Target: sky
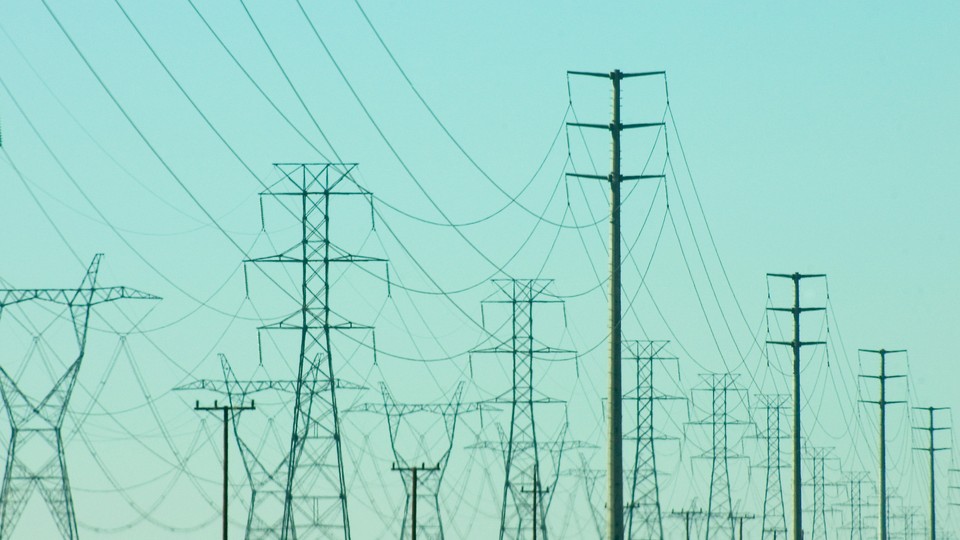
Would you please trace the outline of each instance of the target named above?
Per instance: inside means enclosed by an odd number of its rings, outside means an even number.
[[[607,134],[564,127],[566,122],[609,122],[609,81],[568,76],[566,71],[666,71],[666,75],[623,82],[624,122],[665,122],[665,128],[624,133],[623,172],[666,175],[624,187],[624,337],[672,340],[657,391],[690,399],[660,403],[655,428],[670,439],[657,445],[665,510],[706,504],[709,464],[692,458],[709,450],[707,432],[695,423],[710,416],[700,374],[738,373],[734,417],[759,422],[757,393],[787,393],[789,358],[763,341],[789,338],[789,322],[764,310],[792,302],[791,290],[766,273],[826,273],[828,279],[805,281],[801,304],[829,308],[804,319],[805,337],[828,341],[803,357],[804,434],[811,446],[831,447],[830,482],[858,470],[875,477],[876,409],[856,401],[875,398],[876,385],[857,376],[877,372],[876,360],[858,349],[907,349],[891,361],[890,398],[910,402],[889,408],[892,506],[925,506],[926,461],[910,448],[927,444],[909,429],[925,421],[908,406],[960,407],[952,385],[960,255],[956,238],[960,66],[955,3],[709,3],[313,2],[249,0],[235,3],[44,0],[0,3],[0,178],[3,196],[0,277],[6,288],[75,287],[95,253],[105,253],[99,283],[131,286],[163,299],[117,302],[95,309],[87,350],[63,429],[79,531],[83,537],[208,537],[219,529],[220,421],[193,410],[194,401],[224,400],[213,392],[174,389],[200,379],[222,379],[219,353],[226,354],[239,378],[288,380],[296,376],[296,341],[256,330],[297,309],[298,269],[242,262],[284,251],[297,242],[299,208],[261,193],[283,179],[276,163],[358,162],[353,178],[372,198],[336,197],[330,214],[331,238],[340,249],[390,261],[339,267],[332,273],[331,304],[338,315],[377,328],[334,339],[338,377],[366,388],[340,395],[354,538],[388,537],[400,531],[405,490],[392,462],[440,459],[450,428],[435,413],[412,417],[411,436],[394,454],[384,415],[364,411],[382,403],[381,382],[400,403],[443,403],[455,399],[460,381],[464,404],[493,399],[510,390],[510,357],[469,353],[507,338],[509,311],[499,304],[493,279],[554,279],[536,311],[536,342],[578,352],[534,360],[536,391],[567,403],[537,408],[539,437],[576,441],[558,466],[552,453],[545,468],[561,474],[550,497],[549,531],[557,538],[592,537],[604,480],[573,470],[602,466],[606,349],[607,197],[599,181],[568,179],[566,173],[606,174],[610,161]],[[509,424],[508,410],[460,415],[440,494],[444,527],[455,538],[487,538],[497,530],[503,479],[501,454],[488,448]],[[0,313],[1,368],[38,401],[76,356],[76,345],[62,309],[32,303]],[[265,462],[279,463],[289,445],[290,394],[266,392],[235,430]],[[734,511],[761,514],[765,475],[754,424],[735,430],[730,469]],[[243,533],[250,494],[240,448],[233,446],[231,533]],[[56,527],[35,493],[13,537],[44,537]],[[945,451],[937,470],[946,530],[960,518],[946,506],[954,458]],[[842,487],[825,490],[830,505],[846,500]],[[826,518],[834,535],[847,518],[838,512]],[[680,521],[667,519],[667,534],[679,534]],[[759,538],[759,519],[745,526]]]

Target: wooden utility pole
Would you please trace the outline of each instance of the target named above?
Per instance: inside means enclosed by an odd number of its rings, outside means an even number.
[[[532,532],[532,539],[537,540],[538,521],[538,502],[542,494],[549,493],[549,488],[541,488],[539,483],[538,470],[534,468],[534,477],[533,486],[531,489],[521,488],[521,492],[532,494],[533,499],[532,504],[533,523]]]
[[[902,378],[906,375],[887,375],[886,368],[887,355],[907,352],[903,350],[888,350],[882,349],[876,350],[860,349],[860,351],[879,355],[880,361],[880,375],[863,375],[859,377],[878,380],[880,386],[879,401],[861,400],[861,402],[878,405],[879,409],[879,533],[879,540],[888,540],[887,523],[886,468],[886,406],[892,404],[902,404],[907,402],[898,400],[894,401],[886,399],[886,381],[890,379]]]
[[[608,540],[622,540],[624,536],[624,516],[622,434],[622,413],[621,344],[622,336],[621,319],[622,315],[621,304],[621,182],[626,180],[647,179],[663,179],[665,175],[634,175],[626,176],[621,174],[621,132],[625,129],[654,127],[663,128],[664,122],[621,124],[620,103],[620,87],[622,79],[635,77],[666,76],[664,71],[632,73],[623,73],[619,69],[609,73],[568,71],[568,75],[599,77],[611,80],[613,88],[612,118],[610,124],[570,123],[566,125],[581,128],[594,128],[608,130],[612,137],[611,170],[608,176],[568,173],[568,176],[606,180],[610,184],[610,239],[609,322],[610,336],[609,340],[608,425],[608,491],[607,496]]]
[[[404,472],[410,472],[412,477],[411,500],[411,540],[416,540],[417,536],[417,490],[419,473],[426,472],[437,472],[441,470],[439,465],[431,467],[427,467],[424,463],[419,466],[407,467],[399,467],[394,463],[390,470]]]
[[[698,518],[704,515],[704,512],[700,509],[688,509],[686,510],[672,511],[671,516],[683,519],[685,526],[685,540],[691,540],[691,534],[692,530],[691,527],[693,519]]]
[[[228,540],[228,486],[229,431],[230,413],[255,409],[255,404],[253,400],[249,406],[241,405],[236,406],[226,405],[221,405],[215,400],[213,406],[200,406],[199,401],[195,401],[195,411],[222,412],[223,432],[223,456],[222,491],[222,536],[223,540]]]
[[[787,312],[792,313],[793,321],[793,341],[767,341],[768,344],[791,346],[793,353],[793,462],[793,478],[792,482],[793,494],[793,526],[791,536],[793,540],[803,540],[802,519],[803,512],[802,505],[802,479],[801,470],[802,464],[801,441],[801,398],[800,394],[801,380],[800,359],[802,346],[825,345],[824,341],[801,341],[800,322],[802,313],[814,311],[824,311],[826,307],[800,307],[800,283],[802,279],[811,278],[824,278],[826,274],[794,274],[767,274],[768,277],[784,278],[792,280],[794,293],[794,303],[792,307],[770,307],[768,311]]]

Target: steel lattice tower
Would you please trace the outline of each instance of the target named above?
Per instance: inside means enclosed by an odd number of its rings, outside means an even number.
[[[826,461],[830,459],[830,449],[813,447],[807,449],[808,457],[811,467],[811,480],[807,485],[811,486],[813,494],[812,501],[812,516],[810,534],[810,540],[818,540],[828,538],[826,513],[826,487],[833,484],[826,482]]]
[[[243,415],[239,412],[231,416],[233,431],[241,455],[245,473],[251,492],[244,538],[248,540],[276,540],[281,538],[283,509],[289,456],[285,453],[279,461],[268,462],[263,453],[263,448],[252,448],[240,432],[240,420]],[[241,380],[237,378],[226,356],[219,354],[223,375],[223,379],[202,379],[174,388],[175,391],[190,391],[203,390],[217,393],[226,396],[230,407],[243,407],[248,397],[258,393],[270,391],[290,396],[296,394],[296,380]],[[365,387],[337,380],[337,388],[341,390],[361,390]],[[310,373],[308,377],[316,377],[318,373]]]
[[[381,413],[386,416],[392,451],[395,460],[394,469],[400,472],[406,496],[400,539],[407,540],[412,536],[411,515],[413,491],[410,484],[412,478],[405,473],[417,468],[418,477],[416,495],[419,511],[416,520],[417,538],[424,540],[441,540],[445,537],[440,507],[440,490],[445,472],[454,444],[457,422],[460,414],[478,411],[481,405],[474,403],[463,405],[461,401],[463,386],[461,382],[454,393],[450,403],[397,403],[384,383],[380,386],[383,399],[382,406],[368,404],[352,410],[362,410]],[[442,417],[447,444],[439,455],[428,455],[429,449],[422,446],[422,432],[413,421],[417,416],[422,417],[426,415]],[[408,448],[401,448],[400,439],[404,437],[404,432],[409,432],[418,441],[417,456],[411,456]]]
[[[295,163],[276,165],[282,176],[262,197],[292,198],[298,201],[300,240],[283,253],[249,260],[255,264],[280,263],[299,267],[301,277],[299,295],[300,307],[288,318],[260,328],[264,330],[296,331],[300,333],[296,388],[285,487],[281,538],[303,540],[337,538],[350,539],[350,529],[334,362],[331,345],[331,332],[357,330],[372,331],[372,327],[353,323],[335,314],[330,305],[330,266],[338,263],[355,264],[386,261],[382,259],[346,253],[332,241],[330,232],[330,208],[333,197],[360,196],[372,203],[372,194],[358,186],[350,175],[357,164],[332,164]]]
[[[736,374],[708,374],[702,375],[704,386],[695,390],[710,394],[710,413],[707,419],[691,423],[711,427],[711,448],[697,458],[711,460],[711,473],[707,514],[706,539],[733,537],[734,533],[731,491],[729,479],[729,460],[744,457],[730,452],[729,435],[729,427],[747,425],[745,421],[737,420],[732,413],[735,407],[730,404],[730,394],[743,394],[743,390],[736,386]]]
[[[624,438],[634,443],[635,448],[630,489],[630,501],[626,504],[627,516],[626,535],[631,540],[663,540],[663,527],[656,459],[655,440],[662,438],[655,435],[654,424],[654,403],[659,400],[675,398],[656,393],[654,385],[654,365],[658,362],[677,359],[661,355],[669,341],[632,341],[624,341],[624,359],[636,362],[636,380],[634,390],[626,392],[624,399],[636,401],[636,427]]]
[[[781,471],[784,467],[781,461],[781,441],[788,438],[781,424],[782,417],[790,398],[785,395],[758,395],[758,409],[763,412],[764,423],[761,434],[757,437],[765,442],[765,457],[763,465],[766,475],[761,538],[765,540],[770,539],[786,540],[787,530]]]
[[[89,266],[79,287],[75,289],[0,289],[0,312],[11,305],[32,301],[43,301],[68,307],[78,346],[78,355],[42,400],[36,401],[24,394],[6,370],[0,367],[0,388],[11,426],[11,437],[7,451],[2,489],[0,493],[0,539],[10,538],[24,509],[34,490],[38,490],[63,537],[70,540],[78,539],[77,523],[67,471],[62,432],[64,419],[86,350],[88,328],[92,306],[123,299],[160,299],[155,296],[127,287],[98,287],[96,282],[102,255],[97,254]]]
[[[542,345],[534,339],[534,307],[538,304],[562,302],[543,294],[553,280],[541,279],[506,279],[493,281],[499,290],[483,303],[488,304],[503,304],[511,306],[511,335],[490,348],[476,349],[474,353],[508,354],[512,359],[512,386],[510,391],[495,400],[510,405],[511,415],[509,434],[504,438],[505,478],[501,511],[500,540],[510,539],[525,540],[532,535],[547,540],[546,516],[551,497],[543,487],[538,433],[534,413],[536,404],[559,403],[555,400],[537,396],[534,389],[534,358],[542,355],[573,352]],[[556,472],[560,470],[558,456]]]
[[[847,502],[842,505],[848,514],[848,524],[842,528],[850,530],[850,540],[864,540],[864,534],[868,528],[865,521],[866,519],[863,513],[863,508],[872,508],[871,504],[864,501],[865,494],[864,485],[870,483],[867,474],[863,472],[847,474],[844,481],[847,497]]]

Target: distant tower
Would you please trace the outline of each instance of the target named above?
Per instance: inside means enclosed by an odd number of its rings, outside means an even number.
[[[36,401],[25,395],[5,369],[0,366],[0,390],[7,410],[11,428],[11,439],[7,451],[5,471],[0,498],[0,540],[10,538],[29,499],[35,489],[39,491],[63,537],[70,540],[78,538],[77,523],[67,471],[61,430],[71,396],[85,353],[91,309],[96,305],[123,299],[159,299],[155,296],[126,287],[98,287],[96,281],[102,254],[97,254],[91,263],[78,289],[0,289],[0,311],[14,304],[32,301],[41,301],[68,306],[78,346],[78,355],[43,399]]]
[[[534,337],[534,307],[538,304],[561,302],[543,293],[553,280],[539,279],[507,279],[493,281],[499,291],[483,303],[508,305],[511,309],[510,335],[493,347],[474,350],[473,353],[490,353],[511,355],[513,383],[509,392],[496,401],[510,405],[511,417],[509,433],[505,438],[505,474],[499,540],[524,540],[534,535],[543,540],[548,540],[546,518],[550,500],[544,487],[540,452],[542,445],[538,440],[539,433],[535,421],[535,405],[557,401],[538,396],[534,389],[534,359],[545,355],[572,352],[541,345]]]
[[[626,534],[629,540],[663,540],[662,511],[656,461],[655,441],[660,438],[655,435],[654,422],[654,403],[660,399],[676,399],[656,393],[654,383],[655,364],[676,358],[662,354],[669,341],[640,341],[626,340],[624,344],[624,359],[636,362],[636,380],[633,390],[626,392],[623,399],[636,401],[636,425],[625,436],[625,440],[631,441],[635,447],[631,480],[628,493]]]
[[[782,485],[781,471],[784,467],[781,463],[781,441],[789,437],[781,426],[781,419],[789,401],[789,396],[781,395],[759,395],[758,409],[763,412],[764,423],[759,438],[765,442],[765,459],[763,465],[766,472],[766,479],[762,520],[762,540],[772,539],[786,540],[787,536],[786,518]]]
[[[284,252],[247,261],[258,265],[279,264],[294,267],[300,278],[295,297],[299,304],[289,317],[261,329],[299,334],[299,351],[297,363],[297,378],[284,498],[282,536],[283,540],[350,539],[350,526],[335,373],[336,363],[333,358],[332,334],[357,330],[370,332],[373,328],[345,319],[331,307],[331,266],[339,264],[355,265],[386,260],[348,253],[331,238],[331,200],[344,197],[360,197],[372,204],[372,193],[360,188],[351,175],[357,164],[317,163],[275,164],[282,177],[260,196],[294,201],[288,208],[299,226],[298,241]]]
[[[706,418],[691,423],[697,425],[708,426],[711,430],[711,442],[710,449],[697,457],[711,461],[706,538],[733,538],[734,526],[729,475],[729,459],[743,457],[730,451],[730,427],[747,425],[746,421],[738,420],[733,413],[737,407],[735,403],[731,403],[731,398],[739,395],[742,399],[744,391],[735,384],[736,376],[731,373],[701,375],[704,385],[694,390],[710,395],[710,412]]]

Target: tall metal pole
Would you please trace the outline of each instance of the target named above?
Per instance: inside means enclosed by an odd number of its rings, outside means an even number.
[[[610,181],[610,255],[609,312],[610,341],[609,346],[609,379],[608,404],[610,412],[608,418],[608,540],[622,540],[624,523],[623,514],[622,409],[621,348],[621,242],[620,219],[621,196],[620,191],[621,138],[620,107],[620,83],[623,76],[619,69],[611,73],[613,88],[613,107],[611,127],[612,143],[612,157]]]
[[[774,277],[791,279],[793,283],[794,301],[792,308],[767,308],[771,311],[791,312],[793,319],[793,340],[789,342],[768,341],[769,344],[786,345],[791,346],[793,353],[793,459],[792,465],[793,473],[793,506],[791,539],[796,540],[803,540],[802,476],[801,433],[801,399],[800,394],[801,380],[800,361],[801,347],[809,345],[822,345],[826,342],[818,341],[801,342],[800,321],[802,313],[812,311],[824,311],[824,307],[800,307],[800,280],[807,278],[823,278],[825,274],[767,274],[768,277]]]
[[[926,411],[929,415],[928,420],[928,425],[925,427],[914,427],[915,430],[927,431],[929,436],[929,443],[928,447],[922,448],[914,448],[914,450],[924,451],[929,453],[929,471],[930,475],[929,492],[929,501],[930,525],[929,536],[930,540],[936,540],[936,504],[935,481],[935,452],[949,449],[949,447],[937,447],[935,444],[935,432],[950,429],[949,427],[935,427],[935,411],[941,411],[949,409],[944,407],[914,407],[914,410]]]
[[[886,399],[886,383],[888,379],[903,378],[905,375],[886,375],[886,363],[887,355],[906,351],[900,350],[888,350],[884,349],[874,350],[862,349],[859,351],[878,354],[880,358],[880,372],[878,376],[860,375],[864,378],[878,379],[880,387],[879,401],[860,400],[866,403],[871,403],[879,406],[879,489],[879,540],[888,540],[887,521],[886,468],[886,418],[885,411],[887,405],[905,403],[905,401],[890,401]]]
[[[885,382],[886,378],[885,367],[885,360],[886,352],[881,350],[880,375],[880,438],[879,442],[880,462],[880,480],[879,484],[880,496],[880,540],[887,540],[887,508],[886,485],[886,451],[885,442],[886,438],[885,397]]]
[[[930,442],[929,453],[930,461],[929,465],[930,475],[930,513],[931,517],[930,524],[930,536],[931,540],[936,540],[936,522],[935,489],[935,476],[934,472],[935,466],[935,453],[936,449],[934,445],[934,408],[930,406],[929,410]]]
[[[581,75],[611,79],[613,87],[612,118],[610,124],[568,123],[569,126],[605,129],[610,130],[612,141],[611,174],[607,177],[588,174],[567,173],[567,176],[608,180],[610,185],[610,228],[609,339],[608,434],[608,455],[607,540],[623,540],[624,533],[622,410],[621,345],[622,335],[621,314],[621,182],[625,180],[654,179],[663,179],[664,175],[643,174],[623,176],[621,172],[621,131],[626,129],[656,127],[663,128],[665,124],[660,122],[622,124],[620,110],[620,87],[622,79],[632,77],[665,76],[665,72],[659,71],[636,73],[624,73],[618,70],[606,73],[569,71],[568,75]]]
[[[794,296],[793,317],[794,321],[793,350],[793,471],[793,489],[794,493],[793,506],[793,534],[794,540],[803,540],[802,517],[801,435],[800,358],[800,318],[799,295],[800,275],[796,273],[791,276],[794,284]]]
[[[412,468],[412,502],[411,514],[412,518],[411,531],[411,536],[412,540],[416,540],[417,526],[417,486],[418,482],[417,467]]]

